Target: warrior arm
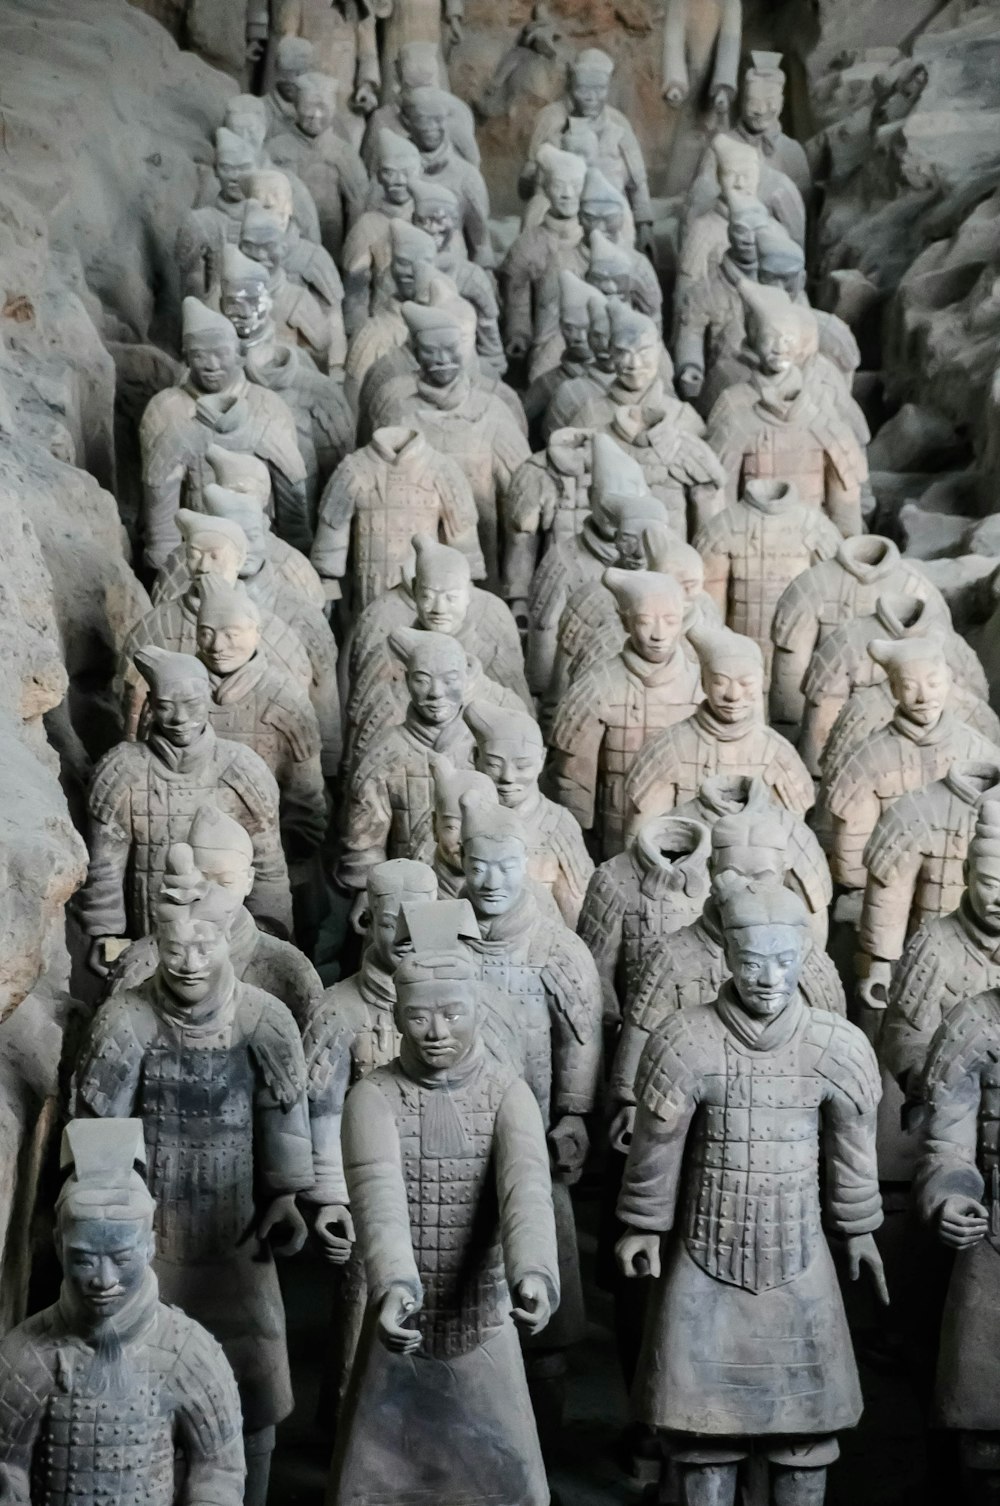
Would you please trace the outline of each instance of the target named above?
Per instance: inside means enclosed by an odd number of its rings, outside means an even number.
[[[373,14],[368,14],[357,23],[357,63],[355,85],[356,91],[367,85],[378,95],[381,87],[381,73],[378,53],[376,19]]]
[[[594,827],[597,784],[600,779],[600,756],[607,728],[591,677],[585,676],[569,689],[557,708],[550,739],[553,784],[556,798],[578,821],[585,831]]]
[[[313,1188],[307,1195],[308,1200],[322,1206],[347,1204],[348,1195],[343,1162],[342,1130],[344,1105],[351,1076],[350,1033],[318,1014],[315,1033],[309,1025],[305,1032],[307,1056],[309,1111],[313,1161]]]
[[[739,64],[742,42],[742,0],[723,0],[710,92],[714,96],[719,89],[727,89],[734,97],[737,89]]]
[[[320,499],[316,532],[309,555],[311,562],[322,578],[339,579],[345,575],[353,520],[357,503],[356,490],[358,483],[354,477],[354,469],[348,461],[340,466],[327,483]]]
[[[503,566],[504,594],[508,600],[527,600],[538,559],[539,537],[545,512],[545,492],[551,489],[551,482],[544,468],[526,462],[514,472],[506,494],[503,515],[505,545]]]
[[[696,1101],[693,1092],[679,1098],[676,1108],[666,1116],[655,1112],[644,1102],[639,1103],[616,1212],[620,1221],[632,1229],[664,1234],[673,1227],[687,1133],[696,1107]]]
[[[978,1125],[982,1088],[978,1061],[971,1061],[965,1070],[951,1071],[926,1084],[929,1100],[920,1159],[915,1176],[914,1193],[917,1208],[926,1222],[933,1222],[945,1200],[951,1197],[964,1197],[980,1202],[985,1192],[985,1181],[977,1163]],[[935,1044],[941,1043],[944,1025],[935,1039]],[[928,1073],[929,1079],[938,1064],[933,1062]]]
[[[89,867],[86,881],[77,901],[78,912],[84,932],[91,937],[112,936],[125,937],[130,930],[126,901],[126,880],[133,839],[127,786],[123,780],[115,798],[106,800],[99,798],[98,783],[103,766],[99,764],[89,799]]]
[[[523,341],[526,347],[531,344],[534,331],[533,284],[532,267],[519,242],[515,241],[508,253],[502,269],[502,281],[504,294],[503,305],[505,309],[505,338],[508,348],[513,340]]]
[[[340,882],[349,890],[365,889],[369,869],[386,860],[388,843],[392,822],[392,811],[385,779],[380,772],[368,769],[364,760],[359,766],[353,779],[348,801],[342,850],[338,871]]]
[[[828,454],[825,460],[825,512],[845,538],[860,535],[864,527],[861,509],[861,487],[855,480],[844,480]]]
[[[615,1104],[634,1104],[636,1100],[635,1082],[643,1052],[650,1038],[650,1033],[639,1021],[635,1011],[627,1004],[613,1062],[609,1083],[609,1096]]]
[[[422,1288],[413,1250],[406,1189],[403,1176],[398,1131],[389,1106],[376,1084],[361,1080],[348,1094],[344,1112],[343,1135],[344,1166],[359,1248],[364,1261],[370,1302],[377,1306],[392,1286],[406,1286],[415,1301],[421,1301]]]
[[[707,525],[700,528],[695,536],[694,546],[702,558],[704,566],[704,590],[716,606],[724,622],[726,618],[728,605],[731,570],[731,555],[726,547],[726,537],[709,521]]]
[[[317,851],[323,842],[328,826],[328,814],[324,779],[320,753],[318,747],[306,756],[298,759],[288,758],[281,786],[281,826],[292,862],[305,859]]]
[[[557,853],[559,863],[558,872],[553,888],[553,897],[567,924],[573,929],[577,929],[585,898],[589,879],[594,870],[593,863],[577,824],[573,821],[573,829],[567,836],[562,850]]]
[[[662,80],[664,93],[672,89],[677,91],[677,104],[682,103],[687,98],[690,88],[688,69],[686,38],[688,0],[667,0],[663,38],[663,71]]]
[[[615,871],[602,866],[594,872],[589,882],[577,926],[577,933],[591,952],[601,981],[605,1019],[619,1018],[621,1011],[616,986],[616,978],[620,956],[626,898],[623,884],[617,878]]]
[[[469,165],[461,194],[463,213],[463,231],[470,259],[482,267],[492,268],[494,261],[489,229],[490,203],[485,183],[478,171]]]
[[[166,476],[154,483],[147,480],[143,484],[144,513],[143,530],[145,545],[145,557],[150,566],[155,569],[163,565],[180,540],[175,520],[176,513],[181,504],[181,494],[187,467],[180,460]]]
[[[246,907],[256,919],[265,919],[276,923],[288,937],[293,934],[292,910],[287,867],[281,845],[278,812],[281,802],[276,802],[274,813],[266,811],[248,829],[253,844],[255,877],[253,888],[246,901]]]
[[[193,1328],[179,1355],[173,1377],[177,1406],[175,1437],[184,1461],[183,1482],[177,1496],[177,1506],[242,1506],[245,1478],[245,1467],[240,1400],[235,1378],[220,1346],[204,1330]]]
[[[802,686],[819,634],[819,624],[814,612],[805,609],[797,588],[797,582],[793,581],[779,601],[772,627],[774,649],[770,695],[770,715],[773,726],[788,725],[796,729],[800,724],[806,707]]]
[[[630,301],[635,308],[658,323],[662,322],[663,295],[656,272],[647,256],[636,252],[630,282]]]
[[[521,1079],[511,1085],[498,1110],[495,1127],[494,1152],[502,1248],[508,1284],[513,1293],[528,1276],[538,1276],[545,1284],[553,1310],[559,1301],[559,1272],[549,1156],[540,1110],[531,1090]]]
[[[32,1461],[55,1381],[31,1337],[20,1325],[6,1334],[0,1344],[0,1498],[6,1506],[32,1506],[31,1481]],[[28,1320],[37,1332],[38,1318]]]
[[[562,967],[551,966],[546,969],[552,1037],[552,1122],[564,1115],[583,1115],[592,1111],[598,1091],[602,1052],[602,995],[599,977],[589,952],[574,934],[567,932]]]
[[[473,581],[485,578],[486,568],[478,538],[478,513],[475,498],[469,481],[457,463],[445,466],[441,457],[436,457],[435,472],[441,511],[440,530],[443,542],[463,553],[468,560]]]
[[[368,318],[371,310],[373,275],[373,255],[370,234],[363,218],[347,232],[341,255],[344,288],[343,313],[346,334],[352,338]]]
[[[868,957],[891,962],[897,961],[904,951],[922,859],[919,850],[915,848],[901,852],[894,865],[891,880],[884,883],[869,870],[866,874],[865,890],[859,930],[859,947]]]
[[[811,773],[817,778],[822,771],[822,757],[837,717],[847,697],[842,692],[822,691],[805,701],[799,744],[799,752]]]
[[[642,152],[631,126],[625,123],[620,151],[626,170],[626,192],[636,224],[650,224],[653,218],[646,168]]]
[[[853,789],[850,801],[845,801],[842,815],[829,811],[832,830],[830,857],[831,872],[836,883],[848,889],[864,890],[866,875],[863,862],[864,848],[872,833],[880,813],[879,799],[873,790],[862,788],[859,781]]]
[[[850,1237],[872,1232],[882,1224],[882,1211],[875,1143],[877,1104],[880,1095],[877,1068],[872,1048],[863,1040],[867,1063],[865,1091],[861,1093],[836,1088],[823,1105],[823,1145],[826,1171],[825,1194],[825,1216],[827,1227],[841,1236]]]
[[[266,41],[268,37],[270,28],[270,8],[268,0],[248,0],[246,14],[245,34],[247,41]]]

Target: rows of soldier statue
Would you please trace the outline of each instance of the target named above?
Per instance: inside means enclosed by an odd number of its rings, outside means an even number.
[[[668,312],[677,373],[664,344],[645,171],[628,122],[607,105],[610,60],[587,50],[572,65],[566,101],[542,112],[525,175],[526,216],[495,281],[489,208],[466,107],[442,88],[436,47],[400,48],[400,99],[373,115],[359,149],[300,39],[279,45],[273,94],[233,98],[215,141],[215,173],[181,232],[184,375],[150,401],[141,428],[151,605],[123,643],[118,681],[123,739],[98,764],[88,796],[91,864],[78,915],[103,992],[75,1067],[67,1146],[74,1167],[57,1207],[64,1295],[0,1346],[0,1467],[14,1502],[264,1504],[275,1428],[293,1402],[274,1256],[315,1237],[342,1273],[325,1356],[339,1411],[328,1499],[337,1506],[543,1506],[548,1498],[531,1401],[557,1385],[584,1321],[571,1189],[590,1157],[616,1199],[619,1345],[637,1420],[668,1441],[664,1499],[677,1481],[686,1506],[732,1506],[744,1459],[763,1456],[777,1506],[814,1506],[861,1395],[826,1231],[881,1292],[879,1154],[905,1159],[926,1221],[959,1250],[942,1352],[941,1417],[967,1434],[966,1463],[988,1490],[1000,1485],[988,1360],[997,1305],[997,1075],[1000,963],[1000,732],[981,667],[922,568],[864,529],[867,427],[849,389],[857,353],[847,329],[804,300],[802,165],[776,127],[783,79],[772,55],[754,55],[740,129],[713,139],[679,225]],[[309,958],[348,914],[366,938],[359,970],[324,990]],[[859,1029],[825,944],[835,884],[842,918],[858,926]],[[889,1133],[873,1037],[909,1133]],[[522,391],[500,380],[509,356]]]

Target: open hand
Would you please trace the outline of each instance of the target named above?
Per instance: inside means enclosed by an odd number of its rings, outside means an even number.
[[[519,1283],[514,1294],[516,1303],[512,1311],[512,1317],[519,1330],[529,1336],[533,1336],[541,1332],[548,1322],[551,1311],[551,1304],[544,1284],[538,1277],[527,1277]]]
[[[621,1237],[616,1243],[615,1252],[619,1267],[623,1275],[629,1278],[646,1277],[658,1278],[661,1274],[660,1235],[653,1233],[630,1233]]]
[[[971,1197],[954,1195],[945,1199],[940,1209],[938,1217],[938,1232],[943,1242],[952,1248],[959,1250],[970,1248],[981,1241],[988,1231],[989,1217],[986,1208]]]
[[[269,1240],[273,1253],[282,1257],[289,1257],[298,1253],[304,1246],[308,1232],[306,1223],[297,1207],[294,1194],[287,1194],[272,1199],[258,1227],[258,1236],[261,1241]],[[271,1234],[279,1234],[277,1239],[270,1239]]]
[[[379,1311],[378,1330],[380,1340],[391,1353],[414,1354],[423,1341],[419,1330],[404,1326],[407,1320],[419,1310],[420,1304],[404,1285],[392,1285],[384,1297]]]
[[[329,1263],[340,1266],[345,1264],[350,1256],[355,1238],[355,1230],[352,1217],[348,1208],[342,1205],[326,1205],[319,1208],[314,1224],[314,1230],[321,1245],[324,1257]]]
[[[872,1233],[848,1237],[847,1242],[847,1252],[849,1276],[852,1281],[858,1280],[863,1266],[867,1266],[873,1278],[878,1299],[882,1304],[888,1306],[890,1299],[884,1273],[883,1263]]]

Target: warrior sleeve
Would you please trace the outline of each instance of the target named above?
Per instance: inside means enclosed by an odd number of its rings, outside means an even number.
[[[36,1317],[8,1332],[0,1342],[0,1501],[6,1506],[32,1506],[31,1479],[32,1459],[54,1385],[54,1378],[33,1339],[31,1330],[37,1332],[41,1319]]]
[[[904,951],[917,882],[923,857],[917,848],[899,852],[889,882],[883,882],[870,867],[866,867],[865,891],[859,930],[859,947],[868,957],[891,962],[897,961]],[[867,864],[871,840],[864,851]],[[879,834],[877,825],[872,840]]]
[[[319,504],[317,527],[310,554],[311,562],[321,576],[330,579],[340,579],[346,572],[351,527],[356,507],[356,490],[359,484],[350,457],[334,473],[324,488]]]
[[[299,758],[289,758],[281,791],[281,823],[290,862],[302,861],[313,855],[322,845],[328,826],[328,815],[326,792],[319,748],[314,749]]]
[[[342,852],[338,872],[341,883],[348,889],[359,890],[365,887],[369,870],[379,863],[385,861],[392,820],[392,811],[385,777],[377,766],[377,749],[374,754],[366,756],[358,766],[351,786],[347,808]]]
[[[677,1025],[682,1016],[676,1015],[662,1036],[652,1037],[643,1054],[637,1079],[638,1110],[617,1206],[617,1217],[631,1229],[665,1233],[673,1227],[687,1133],[697,1105],[698,1078],[683,1058],[680,1045],[688,1028]]]
[[[878,1066],[873,1049],[862,1032],[842,1019],[829,1017],[833,1026],[828,1044],[817,1065],[821,1075],[828,1079],[828,1092],[823,1105],[823,1142],[826,1171],[825,1210],[827,1226],[844,1237],[873,1232],[883,1220],[876,1153],[876,1118],[881,1089]]]
[[[557,877],[553,889],[553,897],[568,925],[573,929],[577,928],[589,880],[594,871],[594,866],[577,822],[568,816],[564,822],[556,852],[559,864]]]
[[[633,262],[632,276],[630,280],[631,302],[636,309],[659,324],[662,324],[663,304],[663,295],[656,272],[646,255],[636,252]]]
[[[344,287],[343,316],[347,336],[353,337],[369,317],[373,276],[372,244],[368,227],[364,217],[347,232],[341,254]]]
[[[702,557],[704,565],[704,589],[719,610],[724,621],[727,610],[731,560],[728,535],[720,513],[699,529],[694,540],[694,547]]]
[[[304,1035],[308,1084],[309,1111],[313,1161],[313,1188],[307,1196],[310,1201],[323,1205],[344,1205],[349,1200],[343,1165],[342,1136],[343,1111],[351,1073],[350,1032],[331,1010],[316,1009],[312,1013]]]
[[[114,996],[101,1005],[93,1019],[78,1060],[73,1080],[72,1099],[74,1117],[126,1118],[132,1115],[138,1090],[143,1058],[143,1048],[134,1028],[134,1000],[127,994]]]
[[[596,790],[600,776],[599,761],[606,730],[595,674],[587,673],[571,686],[560,702],[555,715],[550,741],[553,759],[552,773],[556,799],[577,819],[584,831],[594,827]]]
[[[663,45],[663,93],[672,88],[678,90],[682,101],[687,98],[690,87],[687,63],[686,32],[688,0],[668,0],[664,22]]]
[[[463,210],[463,231],[470,258],[474,263],[486,268],[492,268],[494,261],[489,229],[490,205],[488,193],[485,182],[478,170],[467,164],[461,194]]]
[[[173,1381],[177,1404],[177,1435],[184,1462],[183,1483],[177,1498],[178,1506],[242,1506],[245,1478],[245,1468],[240,1400],[234,1375],[221,1347],[203,1328],[191,1322],[191,1331],[175,1363]]]
[[[508,487],[503,511],[504,539],[503,584],[505,597],[509,600],[527,600],[538,557],[538,537],[543,524],[543,493],[551,486],[546,471],[529,459],[513,473]]]
[[[524,237],[519,237],[509,249],[502,270],[505,313],[505,336],[508,347],[515,338],[530,346],[533,336],[534,323],[532,270],[521,241]]]
[[[734,96],[737,88],[739,63],[742,43],[742,0],[723,0],[719,31],[716,42],[714,67],[711,84],[712,93],[720,88],[727,88]]]
[[[553,1310],[559,1302],[559,1273],[548,1149],[540,1109],[529,1087],[520,1079],[510,1085],[497,1113],[494,1148],[501,1235],[507,1281],[512,1293],[528,1275],[543,1279]]]
[[[857,759],[853,756],[835,778],[826,798],[826,814],[830,821],[830,866],[835,883],[849,889],[864,890],[866,877],[863,861],[864,849],[876,825],[880,812],[879,799],[864,771],[857,768]]]
[[[337,138],[337,167],[341,195],[344,205],[345,223],[353,223],[363,211],[369,188],[368,176],[358,152],[344,140]]]
[[[469,562],[472,580],[482,580],[487,573],[479,541],[478,530],[478,514],[475,497],[467,477],[457,463],[446,463],[444,456],[435,457],[434,469],[440,504],[442,541],[463,553]]]
[[[632,838],[646,819],[652,816],[671,812],[677,806],[679,794],[677,755],[671,727],[647,740],[639,751],[625,780],[623,805],[627,828],[626,836]]]
[[[987,1188],[977,1161],[983,1063],[996,1058],[998,1025],[986,998],[979,996],[963,1001],[939,1027],[933,1039],[922,1086],[922,1095],[928,1106],[924,1128],[923,1151],[916,1173],[914,1192],[918,1209],[926,1222],[934,1221],[944,1200],[954,1195],[981,1201]]]
[[[254,851],[254,885],[245,905],[256,918],[269,919],[281,927],[287,936],[293,933],[291,902],[287,866],[280,839],[280,797],[276,781],[264,762],[249,748],[239,747],[239,757],[230,768],[233,792],[242,802],[245,814],[241,821],[251,838]]]
[[[636,224],[651,223],[653,218],[646,168],[642,152],[633,130],[626,122],[623,126],[623,134],[620,148],[626,171],[626,191]]]
[[[291,1012],[277,1001],[266,996],[266,1005],[250,1042],[257,1078],[254,1107],[255,1129],[255,1175],[261,1190],[271,1197],[309,1191],[313,1181],[312,1154],[306,1093],[306,1070],[301,1040]]]
[[[861,509],[861,490],[858,481],[843,478],[831,457],[827,454],[825,462],[825,511],[844,537],[854,537],[861,533],[864,527]]]
[[[379,1304],[393,1284],[407,1287],[416,1302],[421,1300],[422,1288],[413,1250],[409,1213],[396,1123],[382,1092],[374,1082],[360,1081],[349,1092],[345,1106],[343,1132],[344,1166],[360,1252],[364,1262],[370,1302]]]
[[[125,887],[132,840],[129,788],[126,779],[118,774],[122,754],[120,748],[112,750],[97,766],[88,796],[89,844],[90,859],[86,881],[77,903],[83,929],[89,937],[114,936],[123,937],[129,934]]]
[[[602,1049],[601,1031],[602,1001],[600,982],[592,957],[578,937],[567,929],[564,936],[553,949],[543,975],[550,1006],[553,1069],[552,1122],[565,1114],[588,1114],[594,1107],[600,1073]]]
[[[772,638],[774,649],[769,705],[772,725],[799,727],[805,710],[805,700],[802,687],[819,634],[818,620],[806,597],[804,588],[798,579],[791,582],[780,598],[772,624]]]
[[[618,866],[613,859],[594,871],[588,885],[577,928],[578,934],[591,952],[601,981],[605,1019],[616,1019],[620,1014],[620,1003],[617,996],[616,975],[620,955],[625,902],[624,886],[618,875]]]
[[[378,94],[381,84],[381,75],[377,44],[376,21],[374,14],[367,14],[357,22],[357,40],[358,56],[355,89],[367,84]]]

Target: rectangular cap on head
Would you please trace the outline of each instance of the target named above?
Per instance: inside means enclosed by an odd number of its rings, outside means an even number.
[[[734,874],[724,874],[716,881],[715,890],[720,906],[720,917],[724,931],[773,926],[809,928],[809,915],[803,900],[791,890],[780,884],[745,880]]]
[[[147,1165],[142,1122],[136,1119],[72,1119],[63,1132],[60,1157],[61,1169],[71,1171],[56,1200],[59,1213],[84,1218],[107,1218],[119,1220],[150,1219],[155,1205],[146,1185],[136,1168]]]

